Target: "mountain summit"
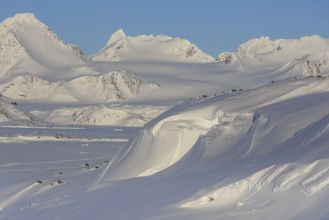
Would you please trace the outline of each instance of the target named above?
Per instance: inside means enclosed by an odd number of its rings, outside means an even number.
[[[125,31],[124,33],[123,29],[120,29],[118,30],[112,34],[105,47],[108,47],[118,42],[119,41],[123,40],[126,36]]]
[[[135,37],[127,36],[122,29],[118,29],[110,38],[104,47],[96,54],[92,56],[92,59],[96,61],[126,61],[133,60],[156,61],[202,62],[211,62],[216,60],[209,55],[200,50],[198,47],[187,40],[178,38],[174,38],[163,35],[140,35]]]
[[[83,64],[81,50],[71,45],[67,44],[51,31],[50,28],[41,22],[31,13],[24,14],[17,14],[13,17],[7,19],[0,23],[0,78],[5,77],[11,74],[11,70],[15,69],[15,73],[24,73],[28,72],[39,73],[47,72],[51,69],[55,70],[60,67],[61,69],[65,67],[69,68],[75,65]]]

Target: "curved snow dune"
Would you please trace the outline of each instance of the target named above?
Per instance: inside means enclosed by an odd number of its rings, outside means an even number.
[[[229,165],[233,160],[256,158],[264,158],[274,154],[283,154],[297,150],[290,146],[295,144],[299,145],[302,138],[298,138],[303,129],[315,122],[319,121],[328,114],[328,106],[327,102],[329,94],[328,80],[305,79],[278,82],[255,89],[216,97],[202,101],[198,101],[182,104],[173,108],[152,121],[143,129],[132,143],[121,151],[113,160],[107,172],[102,175],[101,181],[118,180],[151,175],[168,168],[183,169],[198,162],[215,157],[218,161],[214,169]],[[267,162],[271,166],[273,162],[270,156]]]

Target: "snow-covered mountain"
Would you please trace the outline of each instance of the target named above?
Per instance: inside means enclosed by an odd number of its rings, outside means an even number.
[[[227,65],[238,65],[240,69],[261,68],[265,66],[273,66],[277,68],[281,66],[292,67],[291,65],[295,66],[299,66],[298,70],[310,74],[328,73],[329,66],[327,66],[329,55],[328,57],[329,49],[329,39],[323,38],[317,35],[307,36],[298,39],[292,39],[284,40],[286,39],[271,40],[267,37],[262,37],[248,41],[239,47],[236,52],[224,52],[219,55],[218,60],[223,62]]]
[[[154,35],[142,35],[134,37],[127,36],[122,29],[118,29],[110,38],[104,47],[97,54],[92,56],[91,58],[96,61],[163,61],[186,62],[213,62],[214,58],[204,53],[195,45],[184,39],[174,38],[163,35],[152,36]]]
[[[78,47],[65,43],[44,24],[37,20],[33,14],[19,14],[5,20],[0,25],[0,78],[7,78],[17,74],[32,72],[36,75],[56,78],[60,78],[69,71],[68,70],[75,66],[84,65],[84,60],[86,57]]]

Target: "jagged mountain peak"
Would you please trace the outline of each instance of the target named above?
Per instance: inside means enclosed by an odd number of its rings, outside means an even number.
[[[126,36],[125,31],[124,33],[123,29],[118,29],[117,31],[112,34],[106,45],[107,46],[109,46],[113,44],[119,42],[117,41],[123,40]]]

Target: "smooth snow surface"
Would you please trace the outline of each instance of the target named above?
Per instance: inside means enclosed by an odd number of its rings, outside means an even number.
[[[166,219],[188,220],[293,219],[328,219],[329,187],[329,40],[316,35],[293,39],[271,40],[267,37],[260,37],[241,45],[236,52],[222,52],[216,60],[204,53],[189,41],[165,36],[142,35],[134,37],[127,36],[122,29],[115,32],[104,47],[95,55],[88,57],[75,45],[67,44],[31,14],[19,14],[0,23],[0,219],[10,220],[21,219],[84,219],[143,220]]]

